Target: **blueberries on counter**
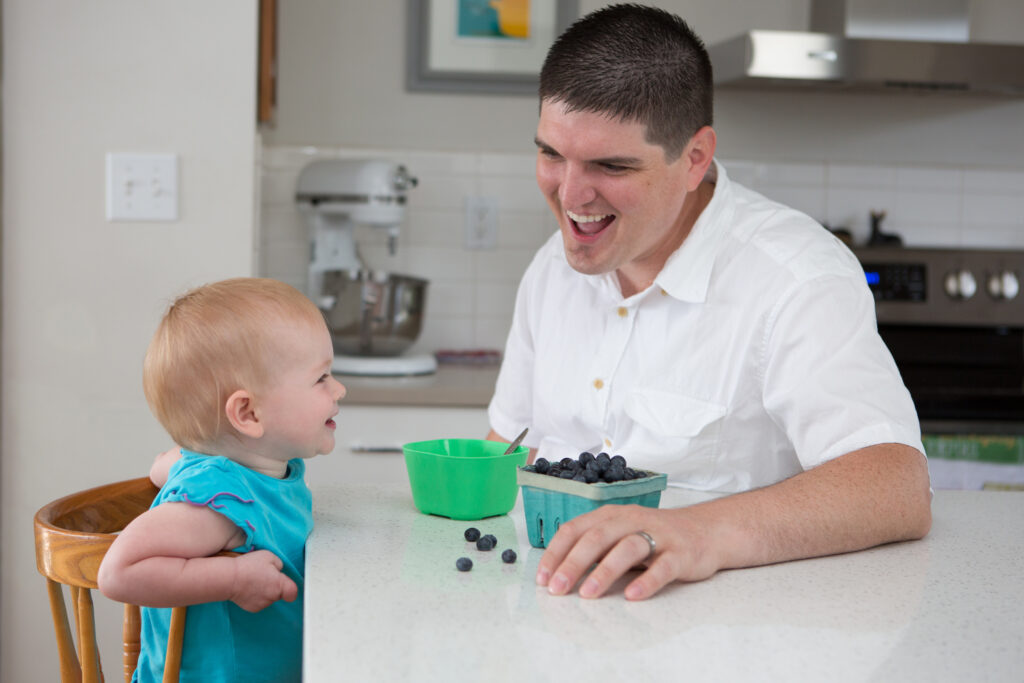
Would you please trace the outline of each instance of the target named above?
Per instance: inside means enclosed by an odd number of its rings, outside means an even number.
[[[611,456],[603,452],[596,455],[589,452],[582,452],[576,460],[566,457],[553,463],[542,457],[537,459],[533,464],[523,469],[537,473],[587,483],[603,482],[608,483],[644,478],[650,476],[645,472],[628,467],[626,459],[620,455]]]
[[[465,529],[464,537],[467,542],[475,542],[476,548],[481,551],[489,551],[497,547],[497,538],[492,534],[481,535],[480,531],[473,527]],[[473,566],[472,560],[466,557],[461,557],[456,560],[456,568],[461,572],[466,572],[471,570]],[[517,555],[513,549],[507,549],[502,552],[501,557],[502,561],[507,564],[516,563]]]

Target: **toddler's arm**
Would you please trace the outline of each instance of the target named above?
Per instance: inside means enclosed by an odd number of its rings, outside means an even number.
[[[162,504],[138,516],[119,535],[104,558],[99,571],[98,583],[102,594],[121,602],[154,607],[166,607],[229,600],[248,611],[258,611],[281,599],[291,602],[297,595],[297,585],[281,571],[282,561],[270,551],[258,550],[235,557],[210,557],[221,551],[237,547],[245,541],[244,533],[224,516],[206,507],[175,502]]]

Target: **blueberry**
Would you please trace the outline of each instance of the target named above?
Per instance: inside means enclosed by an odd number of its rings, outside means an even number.
[[[469,542],[474,542],[478,540],[481,536],[480,532],[477,528],[471,527],[465,530],[464,535],[465,540]]]
[[[571,458],[567,457],[563,457],[559,463],[563,469],[570,468],[575,461]]]
[[[490,539],[492,543],[492,547],[496,547],[498,544],[497,537],[492,534],[487,534],[486,537]]]
[[[457,570],[461,572],[465,572],[471,570],[473,565],[472,560],[466,557],[459,557],[456,562],[456,566]]]
[[[487,535],[482,537],[477,540],[476,545],[477,549],[483,551],[488,551],[492,550],[494,546],[494,542],[491,536]]]
[[[587,480],[586,476],[582,473],[572,476],[572,480],[575,481],[586,483],[588,483]]]
[[[513,549],[507,549],[502,552],[501,558],[503,562],[511,564],[515,562],[517,558],[517,555]]]
[[[624,457],[620,455],[615,455],[609,460],[612,465],[618,464],[625,468],[627,463]]]
[[[544,474],[547,473],[551,465],[545,458],[541,457],[536,460],[534,464],[535,471],[540,474]]]
[[[586,483],[596,483],[600,478],[596,471],[590,469],[586,469],[582,475]]]
[[[575,473],[571,470],[562,470],[559,476],[563,479],[572,479],[575,477]]]
[[[595,460],[595,456],[589,452],[582,452],[577,459],[580,464],[585,466],[589,463]]]
[[[613,467],[603,474],[603,479],[607,482],[613,482],[622,481],[624,477],[624,472],[623,468],[617,467]]]

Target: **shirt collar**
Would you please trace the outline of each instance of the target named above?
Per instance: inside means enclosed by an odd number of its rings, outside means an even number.
[[[731,183],[724,168],[715,160],[707,176],[714,182],[714,194],[680,247],[669,257],[661,271],[655,279],[655,284],[671,296],[682,301],[701,303],[705,301],[715,259],[732,204],[729,199],[732,192]]]

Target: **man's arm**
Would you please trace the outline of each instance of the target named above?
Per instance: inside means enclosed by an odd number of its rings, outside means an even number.
[[[561,525],[541,559],[536,580],[553,594],[567,594],[590,566],[599,563],[579,587],[581,597],[599,597],[627,570],[645,561],[650,546],[636,531],[645,531],[656,541],[657,551],[644,572],[625,588],[625,597],[636,600],[648,598],[673,580],[696,581],[705,579],[722,569],[756,566],[859,550],[889,542],[918,539],[928,534],[931,524],[929,477],[925,458],[917,450],[901,444],[881,444],[849,453],[774,485],[683,508],[658,510],[636,506],[605,506]]]

